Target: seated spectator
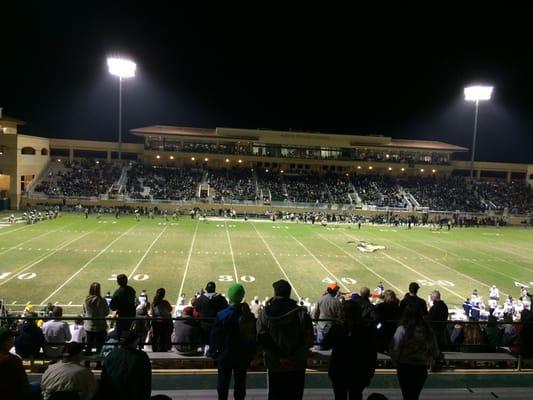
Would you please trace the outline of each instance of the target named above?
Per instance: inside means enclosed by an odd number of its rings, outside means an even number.
[[[497,346],[502,346],[503,336],[503,330],[499,327],[497,322],[497,318],[491,315],[489,316],[487,325],[485,329],[485,336],[487,343],[491,348],[494,352]]]
[[[357,400],[362,399],[362,392],[369,384],[374,374],[377,357],[376,343],[373,329],[363,320],[361,306],[352,300],[348,300],[343,304],[340,322],[333,325],[324,339],[324,346],[332,348],[332,352],[328,374],[332,382],[336,400],[352,399]]]
[[[86,342],[86,335],[87,337],[84,327],[84,322],[80,315],[79,318],[74,321],[74,324],[70,325],[69,327],[71,335],[71,342],[84,343]]]
[[[89,369],[79,365],[81,358],[82,351],[84,347],[81,343],[75,342],[65,344],[62,360],[54,364],[50,364],[44,373],[41,380],[41,389],[45,400],[50,399],[53,393],[62,392],[77,393],[79,400],[89,400],[93,399],[97,391],[97,387],[94,375]]]
[[[63,353],[65,343],[71,340],[71,335],[68,323],[59,319],[62,315],[63,311],[61,307],[55,306],[52,311],[53,320],[48,321],[43,324],[42,329],[47,344],[44,347],[44,352],[47,357],[60,357]]]
[[[147,354],[137,349],[138,343],[138,336],[133,332],[128,330],[122,332],[120,339],[120,346],[115,348],[104,360],[102,368],[100,393],[103,400],[146,400],[150,398],[151,392],[151,365]]]
[[[0,374],[1,378],[0,383],[0,391],[2,398],[13,400],[23,400],[27,398],[29,387],[28,379],[20,358],[10,353],[10,349],[14,346],[14,335],[7,327],[0,327]]]
[[[23,358],[32,357],[38,357],[41,349],[45,342],[45,338],[42,330],[38,326],[35,319],[38,315],[35,313],[30,313],[26,316],[33,319],[25,319],[21,326],[19,328],[15,341],[15,349],[17,354]]]
[[[199,355],[202,353],[199,349],[203,342],[202,330],[200,326],[200,322],[195,320],[193,316],[194,308],[189,306],[183,309],[181,315],[182,319],[178,319],[174,321],[174,331],[172,337],[172,342],[175,343],[175,349],[180,354],[190,356]]]
[[[470,319],[469,323],[466,323],[463,330],[463,340],[459,349],[463,352],[482,352],[486,350],[485,343],[485,339],[479,324],[472,319]]]

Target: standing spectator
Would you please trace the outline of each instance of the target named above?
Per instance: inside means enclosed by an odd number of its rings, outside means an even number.
[[[359,304],[361,308],[362,314],[363,319],[369,326],[374,327],[377,320],[376,308],[370,301],[370,289],[366,287],[362,287],[360,290]]]
[[[148,310],[150,306],[149,301],[143,304],[139,304],[136,308],[136,318],[132,325],[132,331],[135,332],[138,337],[138,349],[143,350],[150,327],[150,319],[148,314]]]
[[[39,355],[41,348],[45,342],[45,338],[41,328],[39,328],[35,320],[37,313],[28,313],[18,331],[15,341],[15,349],[17,354],[23,358],[32,357],[36,357]]]
[[[14,335],[7,327],[0,327],[0,374],[1,378],[0,383],[0,392],[3,398],[11,400],[22,400],[26,399],[27,394],[29,387],[28,379],[20,358],[15,355],[10,353],[10,349],[14,346]]]
[[[107,302],[101,295],[101,285],[97,282],[93,282],[89,289],[89,293],[83,304],[83,315],[88,318],[96,318],[91,320],[84,320],[84,326],[87,337],[87,351],[90,355],[95,347],[98,354],[101,351],[102,347],[105,342],[107,333],[107,324],[104,318],[108,317],[110,310]]]
[[[111,351],[104,360],[102,368],[100,391],[102,400],[145,400],[150,399],[151,391],[151,365],[148,357],[146,353],[137,349],[138,343],[138,337],[133,331],[123,331],[120,340],[120,346]]]
[[[447,306],[441,298],[440,292],[436,290],[433,290],[430,296],[433,305],[430,309],[426,317],[426,319],[429,323],[434,333],[440,350],[447,350],[451,344],[450,337],[447,326],[448,317],[449,315]]]
[[[123,319],[128,318],[135,317],[136,305],[136,294],[134,289],[127,285],[128,280],[127,275],[121,274],[117,276],[117,283],[119,287],[113,295],[110,305],[110,309],[117,312],[118,318],[115,329],[117,333],[117,337],[121,337],[121,333],[124,331],[129,330],[133,322],[133,319]]]
[[[373,329],[363,320],[360,305],[351,300],[344,302],[340,322],[333,325],[324,340],[326,347],[332,347],[332,351],[328,374],[332,382],[335,396],[335,400],[362,400],[362,392],[369,384],[374,374],[377,357],[376,343]]]
[[[84,327],[84,323],[83,319],[80,315],[74,322],[75,323],[69,326],[69,327],[71,334],[71,342],[84,343],[86,342],[86,333]]]
[[[202,330],[199,322],[193,317],[194,307],[187,306],[182,310],[181,319],[174,320],[174,332],[172,338],[172,342],[175,343],[175,349],[179,354],[192,356],[193,355],[200,355],[198,349],[203,343]]]
[[[525,359],[529,359],[533,358],[533,311],[526,309],[524,309],[521,314],[521,323],[520,348],[520,352],[521,356]]]
[[[70,392],[76,394],[80,400],[92,400],[96,392],[97,387],[94,375],[89,369],[79,365],[81,353],[83,349],[83,345],[78,342],[66,343],[62,360],[54,364],[50,364],[44,373],[41,380],[41,389],[43,393],[44,400],[48,400],[54,392]]]
[[[150,309],[150,315],[152,318],[152,351],[157,352],[166,352],[171,348],[170,339],[172,331],[172,322],[171,318],[172,308],[168,301],[164,299],[166,293],[164,288],[158,288]]]
[[[409,286],[409,291],[404,297],[400,303],[400,310],[402,314],[408,304],[414,304],[419,307],[421,312],[424,317],[428,312],[426,301],[421,298],[417,296],[418,291],[420,287],[417,282],[411,282]]]
[[[260,300],[258,296],[255,296],[253,300],[250,305],[250,309],[251,311],[254,315],[256,319],[258,319],[261,311],[262,311],[263,307]]]
[[[305,373],[309,349],[313,343],[313,329],[311,320],[305,308],[297,305],[296,301],[290,299],[291,286],[286,280],[280,280],[273,283],[274,297],[267,301],[266,305],[257,322],[257,333],[258,341],[264,350],[265,362],[268,372],[268,400],[275,400],[286,399],[295,400],[302,399],[305,380]]]
[[[44,352],[47,357],[60,357],[63,353],[65,343],[71,339],[71,335],[68,323],[59,319],[62,317],[63,309],[58,306],[53,306],[52,315],[53,320],[48,321],[43,324],[42,329],[46,342],[49,343],[44,346]]]
[[[377,334],[378,352],[388,352],[389,350],[390,344],[395,332],[401,316],[399,306],[399,302],[394,291],[390,290],[385,290],[383,294],[384,298],[383,302],[377,305],[376,310],[378,318]]]
[[[404,399],[414,400],[418,400],[421,391],[427,378],[427,371],[430,361],[439,354],[438,346],[431,327],[424,321],[421,306],[415,302],[409,302],[405,307],[400,325],[398,327],[393,338],[391,353],[392,360],[397,369],[398,378],[402,393]]]
[[[244,287],[239,284],[232,284],[228,290],[227,297],[230,302],[228,307],[218,313],[211,332],[210,350],[218,368],[217,389],[219,400],[227,400],[231,376],[234,375],[234,400],[243,400],[246,395],[246,376],[248,368],[256,350],[255,318],[246,303],[241,303],[245,293]]]
[[[220,294],[216,292],[216,284],[212,281],[207,283],[205,292],[198,297],[194,305],[195,310],[196,310],[201,318],[212,318],[213,320],[202,320],[201,325],[203,333],[203,342],[207,345],[210,339],[210,334],[213,322],[218,312],[227,307],[228,304],[226,299]]]
[[[335,320],[340,318],[342,306],[337,297],[337,294],[340,288],[335,282],[327,286],[326,291],[317,301],[313,314],[313,319],[327,319],[327,321],[318,321],[316,325],[317,327],[317,340],[318,348],[321,349],[323,339],[333,324]]]

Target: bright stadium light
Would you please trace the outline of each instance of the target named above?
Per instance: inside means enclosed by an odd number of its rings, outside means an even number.
[[[108,69],[110,74],[119,77],[119,115],[118,128],[119,144],[118,155],[119,161],[121,160],[122,146],[122,80],[128,78],[133,78],[135,75],[136,65],[133,61],[122,58],[114,57],[109,57],[107,60]]]
[[[475,85],[464,88],[465,101],[470,101],[475,102],[475,116],[473,138],[471,157],[470,176],[471,180],[473,178],[474,172],[475,153],[477,130],[478,120],[479,106],[479,102],[485,100],[490,100],[492,95],[493,90],[493,86]]]

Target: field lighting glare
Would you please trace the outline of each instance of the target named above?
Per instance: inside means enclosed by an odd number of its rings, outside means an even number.
[[[464,89],[464,95],[466,101],[473,101],[475,102],[483,100],[490,100],[493,90],[493,86],[484,86],[479,85],[475,86],[471,86]]]
[[[125,78],[130,78],[135,77],[136,65],[133,61],[121,58],[110,57],[107,60],[108,69],[110,74],[114,75],[122,79]]]

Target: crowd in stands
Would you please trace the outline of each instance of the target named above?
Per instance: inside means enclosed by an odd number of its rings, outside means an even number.
[[[226,200],[249,201],[253,201],[258,200],[257,189],[254,177],[249,169],[241,169],[234,168],[230,170],[225,169],[219,170],[209,170],[208,175],[208,181],[209,185],[214,191],[213,200],[223,202]]]
[[[119,179],[121,172],[121,168],[113,164],[97,161],[85,159],[69,161],[65,161],[65,168],[56,173],[52,173],[37,185],[34,190],[37,192],[42,192],[50,196],[95,197],[107,193],[111,186]]]
[[[533,357],[533,314],[530,310],[532,296],[522,287],[520,294],[521,310],[516,310],[513,300],[507,298],[503,311],[499,313],[499,290],[493,285],[488,292],[489,307],[484,311],[482,296],[475,290],[464,305],[464,319],[453,317],[455,322],[449,325],[450,311],[437,290],[432,291],[427,302],[418,296],[419,284],[413,281],[401,301],[393,290],[385,289],[381,282],[373,292],[364,286],[359,292],[342,292],[336,283],[330,283],[315,304],[291,299],[291,286],[285,279],[273,283],[274,295],[262,302],[256,297],[249,304],[244,302],[245,288],[239,284],[230,285],[226,296],[217,292],[215,282],[210,282],[186,304],[184,294],[176,311],[166,299],[163,287],[157,290],[152,302],[144,289],[138,296],[125,275],[118,275],[116,293],[102,296],[99,283],[93,282],[83,303],[83,316],[70,325],[62,319],[62,307],[48,305],[44,324],[28,306],[18,326],[1,326],[0,331],[0,370],[2,374],[1,393],[11,399],[38,399],[54,399],[57,392],[63,395],[76,393],[77,399],[149,399],[151,394],[151,366],[145,350],[147,336],[153,352],[166,352],[172,349],[185,356],[204,354],[214,359],[218,370],[217,390],[220,399],[227,399],[230,379],[233,375],[235,399],[244,399],[246,395],[246,374],[253,360],[262,352],[268,376],[269,399],[302,399],[309,351],[330,352],[329,373],[336,399],[361,399],[362,392],[371,382],[375,371],[378,352],[390,354],[404,399],[418,399],[427,377],[428,367],[436,369],[443,365],[442,352],[457,349],[464,351],[495,351],[503,348],[527,358]],[[38,385],[29,383],[19,357],[39,356],[42,349],[47,358],[58,361],[49,365]],[[100,383],[89,369],[80,365],[83,352],[102,354]],[[172,319],[174,310],[181,317]],[[113,310],[116,318],[108,319]],[[114,327],[108,332],[109,321]]]

